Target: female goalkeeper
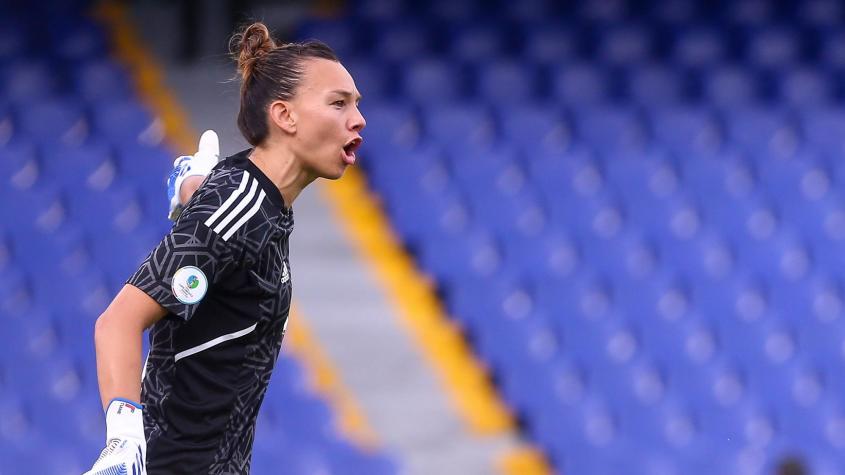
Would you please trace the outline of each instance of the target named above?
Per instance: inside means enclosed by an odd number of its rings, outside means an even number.
[[[89,474],[123,473],[178,474],[248,474],[256,419],[285,331],[291,300],[291,271],[288,259],[288,240],[293,228],[292,202],[307,185],[318,178],[338,179],[353,162],[365,121],[358,109],[359,94],[353,80],[331,49],[320,42],[276,44],[264,24],[254,23],[232,37],[231,46],[242,81],[238,128],[253,147],[223,160],[214,167],[185,205],[169,234],[161,241],[97,320],[95,334],[98,380],[107,423],[107,444]],[[184,165],[177,167],[175,197],[190,195],[191,174]],[[151,350],[141,378],[142,331],[150,327]],[[216,138],[204,135],[199,151],[216,150]]]

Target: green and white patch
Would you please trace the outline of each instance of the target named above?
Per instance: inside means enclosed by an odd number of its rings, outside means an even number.
[[[206,277],[202,270],[194,266],[186,266],[177,270],[173,277],[171,286],[174,296],[182,303],[190,305],[195,304],[202,300],[206,293],[208,288],[208,282]]]

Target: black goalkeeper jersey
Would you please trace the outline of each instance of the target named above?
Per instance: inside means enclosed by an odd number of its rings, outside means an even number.
[[[169,311],[166,317],[155,324],[150,331],[151,348],[144,370],[142,397],[145,430],[148,444],[147,462],[148,474],[249,474],[256,418],[281,346],[291,303],[291,274],[288,259],[288,240],[293,228],[293,214],[274,185],[248,158],[249,150],[229,157],[216,166],[188,203],[171,230],[127,283],[141,289]]]

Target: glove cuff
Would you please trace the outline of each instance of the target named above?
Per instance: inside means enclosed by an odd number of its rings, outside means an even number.
[[[141,405],[130,400],[119,398],[114,398],[110,403],[106,412],[106,428],[107,434],[106,441],[114,439],[133,439],[145,441],[142,410]]]

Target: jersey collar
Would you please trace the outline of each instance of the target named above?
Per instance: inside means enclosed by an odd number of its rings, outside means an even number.
[[[285,204],[282,194],[272,181],[248,158],[253,149],[251,148],[240,152],[230,157],[233,161],[235,165],[245,169],[258,180],[261,186],[265,191],[267,197],[280,209],[285,212],[290,211]]]

